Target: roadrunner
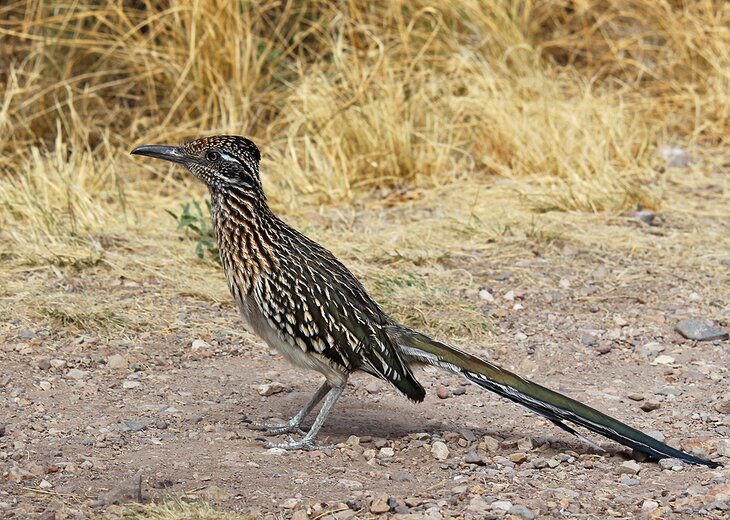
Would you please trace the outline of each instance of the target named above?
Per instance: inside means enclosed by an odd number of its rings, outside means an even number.
[[[131,153],[162,159],[183,165],[209,188],[212,206],[212,219],[219,246],[220,256],[229,288],[245,320],[253,331],[295,365],[320,372],[326,380],[301,411],[285,424],[250,424],[272,435],[299,432],[302,438],[279,444],[266,441],[268,446],[288,449],[315,448],[314,439],[344,389],[349,375],[360,370],[388,382],[412,401],[421,402],[426,391],[413,374],[412,366],[420,364],[434,365],[460,375],[470,382],[515,402],[546,418],[562,429],[588,441],[565,422],[581,426],[655,458],[675,457],[691,463],[715,467],[720,464],[684,453],[582,403],[518,376],[496,365],[429,337],[395,321],[371,298],[356,277],[326,249],[295,230],[280,219],[269,208],[259,177],[260,152],[252,141],[238,136],[212,136],[194,140],[180,146],[140,146]],[[323,404],[312,425],[306,433],[300,429],[303,419],[323,400]]]

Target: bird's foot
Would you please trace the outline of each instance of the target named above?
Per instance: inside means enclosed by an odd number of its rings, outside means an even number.
[[[317,450],[327,448],[330,446],[320,446],[316,444],[313,439],[308,439],[306,436],[299,440],[295,440],[292,436],[287,437],[288,442],[280,443],[272,442],[262,437],[258,437],[257,440],[262,441],[267,448],[275,448],[287,450]]]
[[[300,427],[300,422],[291,421],[284,423],[268,423],[253,421],[244,417],[242,421],[248,427],[255,430],[259,430],[263,432],[263,435],[269,436],[273,436],[291,433],[297,433],[304,436],[306,433]]]

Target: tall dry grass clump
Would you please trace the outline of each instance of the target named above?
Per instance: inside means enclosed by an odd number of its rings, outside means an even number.
[[[306,194],[320,201],[348,199],[379,186],[476,182],[490,175],[524,178],[543,209],[601,210],[653,203],[658,175],[653,152],[661,142],[726,143],[730,100],[730,7],[722,0],[677,1],[584,0],[544,2],[508,0],[329,2],[311,0],[250,2],[121,0],[58,2],[31,0],[0,5],[0,134],[0,217],[3,228],[17,240],[80,237],[129,215],[130,207],[140,211],[160,196],[178,197],[188,181],[173,171],[162,179],[125,157],[132,146],[152,142],[175,142],[202,134],[229,132],[252,136],[264,149],[266,178],[275,201],[290,201],[293,194]]]

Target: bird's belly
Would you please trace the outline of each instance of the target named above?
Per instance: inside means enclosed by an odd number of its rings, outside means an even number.
[[[247,297],[237,303],[244,319],[255,334],[264,340],[267,345],[281,353],[289,362],[299,367],[315,370],[324,375],[330,385],[338,387],[344,385],[347,379],[347,374],[330,365],[326,360],[316,353],[306,352],[296,345],[284,338],[279,333],[262,314],[253,298]]]

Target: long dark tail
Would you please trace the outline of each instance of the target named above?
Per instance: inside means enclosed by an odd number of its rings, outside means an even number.
[[[389,330],[389,335],[399,347],[404,356],[411,362],[419,362],[441,367],[462,375],[471,382],[479,386],[522,405],[534,412],[545,417],[561,428],[592,444],[562,421],[568,421],[588,429],[657,459],[673,457],[695,464],[718,468],[721,464],[693,456],[669,446],[595,409],[554,391],[525,379],[498,366],[476,357],[402,326],[394,326]]]

